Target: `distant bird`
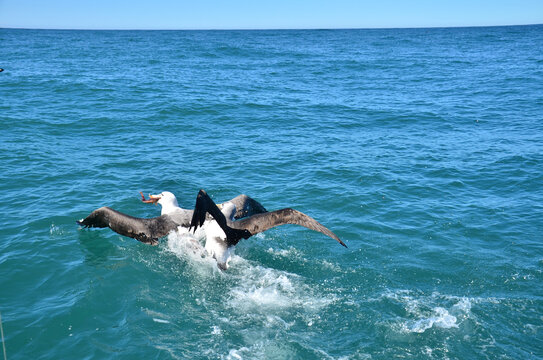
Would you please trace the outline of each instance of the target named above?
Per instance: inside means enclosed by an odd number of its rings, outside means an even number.
[[[3,72],[5,70],[2,68],[0,68],[0,72]]]
[[[211,235],[206,229],[206,249],[208,248],[207,243],[213,240],[213,255],[217,261],[220,268],[225,270],[228,266],[228,261],[232,250],[242,238],[245,239],[274,227],[287,224],[293,224],[303,226],[309,229],[320,232],[332,238],[341,244],[342,246],[347,247],[334,233],[311,217],[303,213],[291,208],[287,208],[270,212],[257,213],[238,220],[235,219],[236,209],[235,203],[230,202],[226,202],[219,208],[207,194],[204,190],[200,190],[198,194],[194,211],[189,230],[194,229],[194,232],[199,226],[203,226],[207,212],[212,216],[223,231],[223,233],[215,232]]]

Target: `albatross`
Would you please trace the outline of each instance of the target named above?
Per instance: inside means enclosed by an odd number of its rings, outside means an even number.
[[[142,202],[161,205],[161,215],[153,218],[140,218],[131,216],[107,207],[102,207],[95,210],[85,218],[75,222],[85,228],[104,228],[108,227],[112,230],[122,235],[133,238],[147,244],[153,245],[157,245],[160,238],[165,236],[179,227],[189,227],[193,214],[193,210],[184,209],[179,207],[177,199],[174,194],[168,191],[165,191],[157,195],[149,195],[149,199],[145,199],[144,195],[140,192]],[[242,194],[228,201],[236,206],[235,218],[240,218],[258,213],[266,212],[266,209],[257,201],[244,194]]]
[[[317,231],[335,240],[343,246],[347,247],[345,243],[334,233],[311,217],[301,212],[291,208],[286,208],[270,212],[257,213],[240,219],[235,219],[236,207],[233,202],[226,202],[219,208],[204,190],[200,190],[198,194],[193,215],[189,229],[195,232],[197,228],[203,225],[207,218],[206,215],[209,214],[214,218],[217,224],[222,230],[222,232],[215,231],[210,235],[206,229],[206,251],[208,242],[212,241],[213,245],[212,249],[213,255],[221,269],[226,270],[231,256],[231,252],[241,239],[247,239],[252,236],[278,226],[288,224],[293,224],[302,226],[312,230]]]
[[[150,195],[147,200],[141,192],[142,202],[162,205],[161,216],[153,218],[138,218],[119,212],[108,207],[103,207],[94,211],[84,219],[76,222],[85,228],[92,227],[103,228],[108,227],[119,234],[130,237],[151,245],[158,245],[158,239],[165,236],[181,227],[185,227],[194,232],[200,227],[205,228],[205,251],[217,261],[218,267],[222,270],[226,270],[234,248],[241,239],[245,239],[274,227],[287,224],[299,225],[322,233],[339,242],[342,246],[347,247],[334,233],[311,217],[299,211],[289,208],[269,212],[257,201],[243,194],[222,204],[217,205],[204,190],[200,190],[197,196],[194,210],[183,209],[179,207],[176,197],[171,192],[165,191],[158,195]]]

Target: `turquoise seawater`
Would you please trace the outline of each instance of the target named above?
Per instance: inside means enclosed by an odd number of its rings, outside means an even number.
[[[542,359],[543,347],[543,26],[482,28],[306,31],[85,31],[0,30],[0,144],[1,181],[0,304],[7,359]],[[245,192],[272,210],[290,206],[309,214],[337,233],[348,245],[347,250],[322,234],[289,224],[240,242],[228,272],[218,270],[214,261],[190,250],[191,234],[171,234],[155,248],[107,230],[81,230],[74,221],[105,205],[137,217],[158,216],[160,208],[141,203],[138,192],[155,193],[167,190],[176,194],[182,207],[192,208],[199,188],[204,188],[218,203]]]

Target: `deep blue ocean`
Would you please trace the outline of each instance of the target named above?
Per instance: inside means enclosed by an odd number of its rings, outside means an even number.
[[[360,30],[257,31],[102,31],[0,30],[0,148],[1,233],[0,250],[0,306],[7,359],[543,359],[543,26],[513,27]],[[139,217],[159,216],[160,208],[141,203],[138,191],[157,193],[167,190],[176,194],[182,207],[191,208],[201,187],[219,203],[245,192],[270,210],[292,207],[313,216],[347,242],[347,250],[322,234],[292,225],[278,227],[239,243],[229,270],[222,273],[211,258],[189,251],[190,233],[172,233],[155,248],[105,229],[81,229],[75,222],[102,205]]]

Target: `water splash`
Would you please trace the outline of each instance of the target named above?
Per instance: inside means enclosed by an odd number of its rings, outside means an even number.
[[[434,326],[446,329],[453,328],[458,328],[457,319],[456,317],[452,315],[445,309],[441,307],[437,307],[433,309],[433,313],[431,316],[422,318],[414,321],[409,321],[402,325],[402,330],[408,332],[422,333]]]
[[[380,297],[371,301],[390,301],[402,306],[405,311],[405,315],[400,316],[398,320],[392,323],[392,328],[404,333],[423,333],[428,330],[434,328],[448,329],[459,328],[463,320],[470,317],[472,307],[475,300],[470,298],[444,295],[435,292],[430,295],[426,295],[407,290],[398,290],[394,291],[387,291]]]
[[[195,233],[189,232],[187,228],[179,227],[176,232],[172,232],[168,235],[167,240],[166,249],[188,264],[192,270],[203,276],[208,276],[219,271],[216,261],[212,257],[208,255],[204,247],[201,242],[205,233],[199,229]]]

